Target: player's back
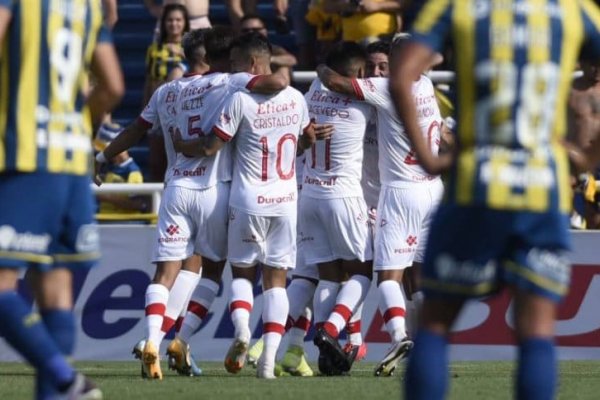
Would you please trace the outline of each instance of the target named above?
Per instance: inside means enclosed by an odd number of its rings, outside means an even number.
[[[233,95],[231,105],[224,113],[221,119],[232,119],[232,121],[222,121],[222,126],[227,126],[230,122],[237,126],[235,136],[234,165],[230,203],[231,205],[257,215],[285,215],[296,211],[297,190],[296,185],[295,161],[298,138],[302,131],[309,123],[307,107],[302,94],[294,88],[289,87],[274,95],[263,95],[238,92]],[[240,117],[240,121],[233,121]]]
[[[245,89],[254,76],[247,73],[232,74],[220,72],[210,72],[195,79],[188,85],[181,89],[176,108],[177,114],[177,124],[184,140],[190,140],[209,135],[226,102],[235,91]],[[177,175],[175,184],[193,188],[203,188],[213,186],[219,181],[230,181],[232,168],[231,151],[231,146],[225,145],[216,155],[209,157],[188,157],[182,154],[178,154],[173,168]]]
[[[305,96],[309,109],[309,116],[320,124],[333,124],[336,132],[328,139],[316,141],[307,153],[304,174],[303,188],[305,195],[312,197],[331,198],[362,196],[362,191],[360,183],[363,159],[363,142],[368,121],[373,117],[375,111],[372,106],[349,97],[329,90],[317,79],[312,84]]]
[[[89,173],[92,129],[90,115],[85,103],[83,87],[96,43],[100,40],[107,40],[106,31],[102,30],[102,14],[100,0],[84,1],[66,0],[58,1],[32,0],[28,2],[14,1],[10,5],[12,16],[4,41],[4,53],[0,63],[0,165],[0,171],[43,172],[85,175]]]
[[[555,0],[527,1],[453,1],[448,2],[431,17],[417,19],[414,26],[415,38],[437,46],[441,37],[435,34],[426,37],[436,25],[443,31],[454,32],[452,38],[456,51],[458,136],[460,153],[448,186],[448,200],[461,205],[482,205],[497,209],[542,212],[552,210],[567,211],[569,207],[568,168],[566,153],[560,144],[566,129],[566,98],[579,51],[586,32],[595,31],[593,24],[600,25],[600,15],[591,1],[581,0],[566,2]],[[444,2],[435,0],[426,5],[431,11]]]

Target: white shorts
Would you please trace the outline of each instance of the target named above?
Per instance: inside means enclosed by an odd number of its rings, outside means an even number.
[[[303,254],[306,264],[314,264],[328,262],[340,259],[365,261],[372,259],[372,235],[368,225],[368,216],[366,204],[362,197],[355,197],[328,199],[318,199],[305,196],[301,196],[300,201],[299,213],[300,217],[299,238],[304,244]]]
[[[169,186],[164,190],[158,216],[157,235],[152,258],[153,262],[183,260],[195,253],[214,261],[221,261],[225,259],[227,252],[227,227],[229,192],[230,184],[221,182],[215,186],[205,189],[192,189],[174,186]]]
[[[267,216],[253,215],[233,207],[229,207],[228,259],[231,264],[238,267],[253,266],[259,262],[266,266],[285,269],[295,269],[296,257],[296,214],[284,216]]]
[[[443,183],[438,179],[427,183],[417,183],[410,187],[398,188],[383,186],[381,192],[377,212],[374,243],[374,271],[402,269],[410,266],[415,262],[423,262],[428,232],[432,217],[440,202],[443,194]]]

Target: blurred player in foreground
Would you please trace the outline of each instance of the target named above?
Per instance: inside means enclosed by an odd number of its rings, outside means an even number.
[[[440,399],[445,396],[447,385],[447,348],[449,331],[467,299],[492,293],[506,286],[514,296],[514,323],[519,350],[515,395],[519,399],[550,399],[554,397],[557,377],[554,338],[557,304],[568,291],[571,269],[566,254],[569,247],[568,216],[571,201],[567,155],[562,143],[565,134],[567,96],[579,51],[585,40],[596,56],[600,50],[600,13],[592,1],[580,0],[571,2],[537,1],[469,2],[433,0],[427,2],[414,23],[412,41],[400,53],[391,74],[390,88],[397,110],[416,151],[417,159],[428,172],[434,174],[449,168],[445,200],[433,220],[423,271],[422,283],[425,295],[421,324],[407,368],[404,389],[406,399]],[[441,49],[449,35],[456,51],[458,143],[456,153],[435,157],[421,134],[412,92],[412,82],[426,66],[433,52]]]
[[[73,313],[72,270],[92,267],[99,257],[99,234],[93,218],[94,202],[90,187],[90,156],[92,152],[92,121],[98,124],[103,115],[114,107],[123,94],[124,84],[118,60],[108,32],[102,26],[103,20],[100,0],[83,2],[66,0],[59,3],[41,0],[27,2],[1,0],[0,5],[0,41],[2,50],[0,68],[0,194],[3,203],[0,212],[0,333],[37,371],[37,399],[47,399],[62,396],[69,399],[102,399],[102,392],[69,365],[66,359],[74,351],[76,326]],[[28,268],[40,314],[34,313],[16,292],[19,269]],[[97,83],[86,99],[82,93],[89,65]]]

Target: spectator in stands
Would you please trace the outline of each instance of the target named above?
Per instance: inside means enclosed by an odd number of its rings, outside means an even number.
[[[159,39],[148,48],[146,60],[146,80],[143,97],[143,105],[145,106],[156,89],[170,79],[176,79],[183,75],[183,69],[179,68],[184,61],[184,57],[181,42],[184,34],[189,31],[190,27],[188,13],[186,7],[180,4],[168,4],[164,6],[160,21],[160,32]],[[159,183],[163,180],[166,167],[166,157],[162,135],[149,135],[149,157],[150,181]]]
[[[249,15],[258,15],[257,4],[257,0],[227,0],[226,3],[231,24],[234,29],[239,33],[241,28],[240,26],[244,16]],[[273,0],[273,9],[275,13],[275,17],[274,21],[276,32],[280,34],[285,34],[289,33],[289,28],[286,14],[288,7],[288,0]]]
[[[282,68],[286,68],[290,69],[298,63],[295,56],[282,47],[277,45],[272,45],[273,53],[271,57],[271,68],[274,72]],[[241,18],[240,25],[240,33],[243,34],[253,32],[259,33],[265,37],[269,35],[265,24],[261,17],[255,14],[246,14]]]
[[[99,203],[99,213],[104,214],[111,219],[117,219],[115,214],[123,214],[123,219],[129,218],[131,213],[146,212],[149,210],[149,202],[147,198],[136,196],[132,196],[108,194],[100,194],[96,196]],[[127,151],[123,151],[115,156],[106,164],[101,172],[102,181],[108,183],[143,183],[143,177],[137,164]],[[110,143],[123,129],[119,124],[113,123],[103,123],[98,130],[94,143],[94,147],[96,151],[103,151]]]
[[[341,31],[341,19],[338,14],[325,12],[323,5],[324,0],[312,0],[308,8],[305,18],[306,22],[315,27],[316,31],[316,38],[318,47],[317,54],[317,62],[321,63],[325,62],[325,55],[328,54],[340,37]]]
[[[352,41],[364,43],[369,43],[378,39],[380,35],[386,35],[400,30],[400,26],[397,15],[401,9],[401,0],[324,0],[324,11],[331,13],[339,13],[342,18],[342,40],[347,41]]]
[[[190,30],[211,28],[211,23],[208,17],[210,0],[163,0],[162,4],[154,2],[156,0],[144,0],[144,4],[148,10],[157,20],[157,24],[155,30],[155,42],[160,37],[160,21],[164,7],[170,4],[180,4],[185,6],[189,15]],[[105,0],[108,1],[117,1],[115,0]]]
[[[185,6],[178,4],[170,4],[164,7],[164,11],[161,17],[159,40],[151,44],[147,51],[146,62],[146,82],[144,90],[144,106],[156,88],[166,81],[170,71],[181,63],[184,58],[181,42],[183,36],[190,28],[188,13]]]
[[[582,149],[588,148],[593,140],[599,138],[600,128],[600,59],[590,60],[585,58],[580,64],[584,75],[574,80],[572,86],[568,104],[568,140]],[[584,228],[591,229],[596,229],[600,227],[600,215],[596,196],[595,183],[600,176],[600,170],[593,173],[587,172],[572,179],[578,183],[575,188],[574,211],[571,220],[572,227],[580,229]]]

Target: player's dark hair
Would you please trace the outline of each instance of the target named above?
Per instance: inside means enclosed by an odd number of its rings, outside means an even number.
[[[369,44],[366,48],[366,51],[368,55],[376,53],[389,54],[390,49],[391,45],[389,41],[385,40],[379,40]]]
[[[172,12],[177,11],[182,12],[184,19],[184,28],[183,33],[188,32],[190,29],[189,15],[187,9],[184,5],[180,4],[169,4],[164,6],[160,22],[160,34],[159,43],[163,44],[167,41],[166,21],[168,17]]]
[[[331,49],[326,58],[325,62],[327,66],[342,75],[347,77],[355,75],[356,71],[355,71],[357,62],[365,62],[367,58],[367,54],[364,48],[355,42],[339,42]]]
[[[264,36],[257,32],[250,32],[241,35],[236,38],[232,43],[231,48],[238,48],[242,51],[249,56],[258,55],[265,55],[270,57],[272,53],[272,47],[268,39]]]
[[[225,60],[229,60],[229,55],[232,43],[234,39],[234,33],[231,28],[224,26],[215,26],[204,32],[204,46],[206,50],[206,57],[210,65],[210,62]]]
[[[204,45],[204,36],[208,29],[197,29],[189,32],[183,37],[182,42],[182,46],[186,60],[192,65],[197,65],[203,61],[205,57],[206,53]]]

